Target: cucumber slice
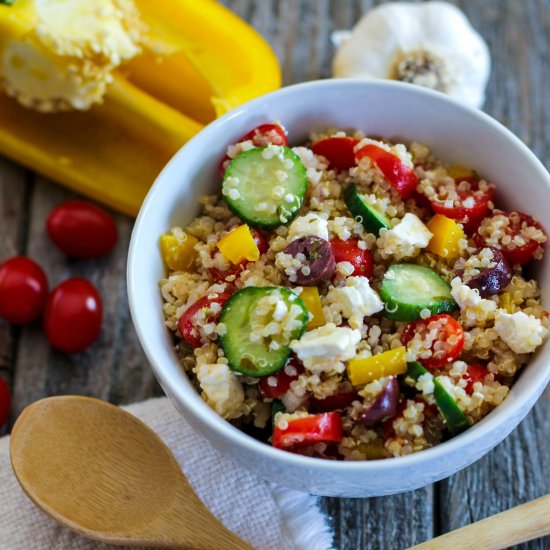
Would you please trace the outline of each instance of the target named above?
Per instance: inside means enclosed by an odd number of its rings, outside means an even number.
[[[470,427],[471,423],[454,398],[443,386],[436,376],[433,381],[434,383],[434,397],[438,408],[441,414],[445,419],[449,430],[452,435],[457,435]],[[417,381],[420,376],[430,372],[417,362],[412,362],[408,364],[408,370],[407,375]]]
[[[302,300],[295,294],[285,287],[247,287],[233,294],[223,307],[219,322],[224,324],[226,328],[225,334],[219,336],[220,342],[231,369],[248,376],[261,377],[277,372],[284,367],[290,353],[289,345],[292,340],[299,339],[305,331],[308,320],[308,312]],[[290,331],[288,342],[281,343],[277,350],[270,348],[271,338],[264,338],[259,341],[251,341],[252,324],[258,322],[256,309],[260,300],[274,293],[278,293],[288,309],[296,305],[300,310],[296,317],[297,327]],[[271,317],[267,322],[274,322]]]
[[[281,146],[255,148],[242,153],[231,161],[225,173],[222,188],[223,197],[228,206],[237,216],[250,225],[270,230],[288,222],[296,216],[302,204],[307,186],[306,170],[300,158],[290,148]]]
[[[372,206],[367,204],[363,199],[356,186],[351,183],[344,191],[344,199],[347,207],[354,217],[363,224],[366,230],[378,237],[381,228],[385,228],[389,229],[391,226],[391,221],[387,216]]]
[[[424,266],[413,264],[397,264],[390,267],[384,275],[380,291],[381,298],[385,305],[383,314],[386,318],[401,321],[412,321],[420,318],[420,312],[425,308],[433,315],[440,313],[453,311],[458,306],[452,297],[450,285],[445,281],[433,270]]]

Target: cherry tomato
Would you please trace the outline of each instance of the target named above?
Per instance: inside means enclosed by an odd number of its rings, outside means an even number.
[[[284,429],[275,427],[273,433],[273,446],[277,448],[288,450],[313,444],[320,442],[324,442],[328,443],[332,442],[339,443],[342,438],[342,424],[340,415],[335,412],[328,412],[295,419],[288,422],[288,426]]]
[[[284,130],[279,124],[261,124],[240,138],[236,143],[241,143],[245,141],[252,141],[255,147],[264,147],[270,144],[281,146],[288,146],[288,140]],[[220,171],[222,178],[231,159],[228,155],[225,155],[220,164]]]
[[[289,365],[295,368],[296,373],[291,375],[286,372],[286,367],[274,374],[261,378],[259,382],[259,388],[263,395],[268,398],[278,398],[285,394],[288,390],[292,381],[296,380],[304,370],[303,365],[295,358],[291,358]]]
[[[102,300],[96,288],[88,280],[77,278],[71,278],[58,285],[50,294],[46,307],[44,318],[44,326],[47,338],[54,348],[67,353],[78,353],[90,346],[96,339],[100,332],[103,313]]]
[[[457,191],[461,205],[457,206],[445,206],[445,199],[432,201],[431,205],[434,212],[455,220],[463,225],[466,233],[471,234],[475,232],[481,222],[487,215],[489,211],[489,207],[488,203],[493,199],[494,190],[490,189],[483,191],[479,189],[479,180],[472,178],[462,178],[458,183],[467,181],[470,185],[470,190],[466,191]]]
[[[418,179],[413,169],[405,164],[395,155],[373,144],[368,144],[355,153],[356,162],[359,163],[362,158],[367,157],[371,159],[390,183],[404,200],[410,197],[414,192],[418,184]]]
[[[359,399],[358,393],[355,391],[351,391],[347,392],[343,392],[332,395],[320,400],[312,397],[309,401],[310,408],[314,412],[328,412],[345,409],[355,400]]]
[[[287,136],[283,128],[278,124],[261,124],[253,129],[245,135],[238,141],[239,143],[251,140],[256,147],[264,147],[270,144],[280,146],[288,146],[288,141]]]
[[[15,324],[25,324],[33,321],[39,317],[43,310],[46,303],[48,292],[48,284],[43,269],[35,262],[27,257],[16,256],[0,265],[0,317],[4,318],[9,322]]]
[[[468,384],[464,387],[466,392],[471,395],[473,392],[473,385],[477,382],[483,382],[484,379],[488,372],[486,365],[478,364],[473,364],[468,366],[465,374],[462,378],[466,380]]]
[[[0,428],[8,421],[11,405],[11,397],[9,389],[7,384],[5,380],[0,377]]]
[[[532,260],[538,250],[542,245],[536,241],[530,238],[522,236],[524,244],[518,245],[513,242],[504,244],[503,239],[506,237],[510,237],[512,241],[516,236],[520,236],[524,228],[530,227],[534,227],[545,233],[544,228],[532,217],[526,214],[519,212],[496,212],[493,216],[484,220],[473,237],[474,240],[478,246],[492,246],[501,250],[510,264],[525,264]],[[486,226],[490,227],[495,217],[505,215],[508,220],[508,225],[504,228],[497,244],[487,244],[483,234]]]
[[[434,369],[439,368],[455,360],[460,354],[464,345],[464,332],[460,324],[448,314],[439,314],[425,319],[421,319],[408,324],[401,336],[401,342],[405,347],[415,336],[419,335],[423,341],[431,331],[435,331],[435,339],[430,337],[430,342],[431,356],[426,358],[419,356],[418,361],[427,368]]]
[[[113,217],[102,208],[89,202],[81,200],[70,200],[59,205],[51,211],[46,221],[46,227],[48,235],[55,245],[67,255],[74,258],[93,258],[108,254],[114,247],[118,239],[118,232]]]
[[[210,275],[213,281],[217,283],[225,283],[223,282],[232,283],[244,270],[247,262],[244,262],[236,265],[230,265],[227,269],[223,271],[215,267],[212,267],[208,269]],[[232,278],[229,280],[227,279]]]
[[[238,277],[245,268],[248,262],[246,260],[238,264],[229,266],[226,270],[222,271],[215,267],[209,268],[209,272],[212,278],[215,282],[226,282],[228,277],[233,276]],[[266,253],[269,248],[269,243],[265,234],[261,231],[255,228],[251,228],[251,233],[261,255]]]
[[[197,322],[196,315],[202,310],[205,314],[205,319],[201,323],[207,323],[216,322],[221,312],[221,307],[216,312],[212,311],[210,306],[215,303],[223,306],[232,294],[228,293],[220,293],[214,298],[204,296],[195,302],[184,311],[178,320],[178,330],[182,339],[193,348],[200,347],[203,343],[200,333],[196,327]]]
[[[354,268],[352,275],[358,275],[367,277],[371,277],[373,273],[374,267],[372,255],[369,250],[364,250],[358,247],[357,241],[352,239],[345,241],[334,237],[330,242],[331,247],[336,263],[346,261],[352,264]]]
[[[418,207],[421,208],[425,209],[429,211],[432,211],[432,202],[424,195],[416,191],[410,196],[415,200],[415,201]]]
[[[358,140],[354,138],[346,136],[339,137],[335,136],[331,137],[326,137],[314,142],[311,148],[315,154],[325,157],[329,162],[329,167],[338,170],[344,170],[356,166],[354,148],[357,144]]]

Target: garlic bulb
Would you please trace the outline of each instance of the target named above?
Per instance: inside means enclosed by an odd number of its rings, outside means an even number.
[[[461,10],[447,2],[432,1],[423,3],[394,2],[382,5],[365,14],[347,38],[341,31],[334,41],[340,41],[333,63],[333,76],[338,77],[358,77],[399,80],[428,87],[446,93],[456,99],[471,106],[481,107],[485,97],[485,89],[490,73],[490,57],[488,48],[481,36],[477,33]]]

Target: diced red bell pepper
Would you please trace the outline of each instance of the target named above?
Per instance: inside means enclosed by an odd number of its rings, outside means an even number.
[[[331,247],[336,263],[346,261],[352,264],[354,268],[352,275],[371,277],[373,273],[374,267],[372,255],[369,250],[364,250],[359,248],[356,240],[352,239],[346,241],[336,238],[330,240]]]
[[[354,149],[358,142],[357,139],[347,136],[326,137],[314,142],[311,148],[315,154],[325,157],[329,162],[329,167],[339,171],[351,168],[356,165]]]
[[[342,438],[342,425],[340,413],[333,412],[323,413],[295,419],[288,422],[288,425],[284,430],[276,426],[273,432],[273,446],[280,449],[289,450],[310,445],[321,442],[328,443],[339,443]]]
[[[410,197],[414,192],[418,184],[418,179],[413,169],[404,163],[400,158],[380,147],[372,144],[367,144],[355,153],[356,162],[359,163],[365,157],[370,158],[398,193],[404,200]]]
[[[219,293],[215,298],[211,298],[204,296],[195,302],[184,311],[178,320],[178,331],[187,344],[194,348],[200,347],[203,343],[196,326],[195,316],[200,310],[207,309],[214,303],[223,306],[230,297],[232,293]],[[207,322],[216,322],[221,313],[221,309],[218,313],[211,312],[207,318]]]
[[[463,204],[471,198],[472,206],[445,206],[445,200],[434,200],[431,204],[434,212],[455,220],[463,225],[466,233],[470,235],[477,230],[480,223],[487,215],[489,211],[489,201],[493,200],[494,191],[491,189],[484,191],[479,190],[479,180],[472,178],[462,178],[457,182],[468,181],[472,188],[468,191],[457,191],[459,198]]]

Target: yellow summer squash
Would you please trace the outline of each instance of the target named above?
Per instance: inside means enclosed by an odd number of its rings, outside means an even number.
[[[214,0],[172,0],[165,2],[138,0],[15,0],[0,3],[0,152],[46,176],[131,215],[136,214],[149,187],[164,165],[180,147],[207,123],[237,105],[280,86],[281,76],[277,60],[267,43],[246,23]]]

